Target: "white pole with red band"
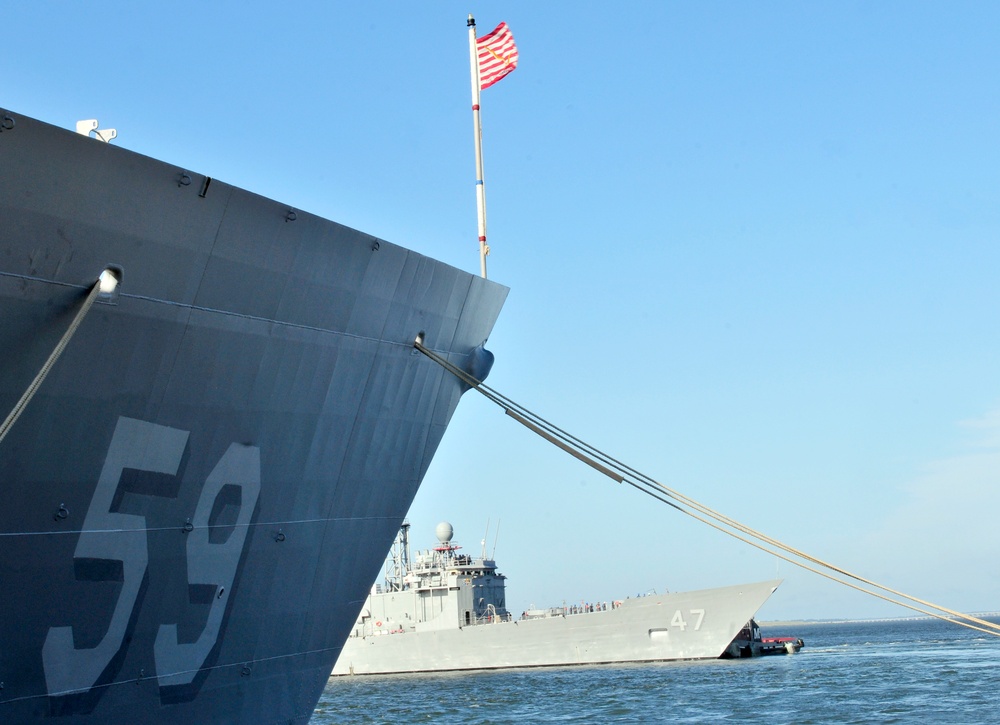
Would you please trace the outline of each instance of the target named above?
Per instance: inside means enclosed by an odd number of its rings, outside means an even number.
[[[489,249],[486,239],[486,210],[481,129],[480,112],[480,98],[481,84],[475,21],[474,17],[470,14],[467,21],[470,49],[470,61],[472,100],[476,162],[476,186],[479,247],[480,251],[481,273],[482,278],[487,278],[486,258],[489,253]]]

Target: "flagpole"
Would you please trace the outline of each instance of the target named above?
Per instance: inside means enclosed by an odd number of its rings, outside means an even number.
[[[481,85],[475,22],[474,17],[470,14],[467,21],[470,47],[470,63],[475,150],[476,158],[476,183],[478,226],[481,269],[481,276],[485,279],[487,275],[486,260],[489,250],[486,240],[486,213],[484,179],[480,113],[480,97]]]

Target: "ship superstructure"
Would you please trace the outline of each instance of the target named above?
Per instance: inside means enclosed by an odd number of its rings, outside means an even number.
[[[352,636],[364,636],[402,631],[422,632],[475,626],[511,620],[505,604],[505,576],[497,571],[496,563],[485,555],[475,556],[460,552],[461,547],[452,543],[453,528],[447,523],[439,524],[436,530],[438,544],[430,549],[419,551],[411,558],[409,553],[408,534],[409,525],[404,523],[393,547],[391,568],[387,572],[384,586],[376,584],[352,632]]]

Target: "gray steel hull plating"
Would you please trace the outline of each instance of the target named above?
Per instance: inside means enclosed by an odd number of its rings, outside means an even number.
[[[622,601],[620,606],[603,611],[438,629],[384,631],[349,637],[334,668],[332,675],[351,675],[529,667],[541,667],[720,658],[724,650],[780,584],[778,580],[699,591],[650,595]],[[398,611],[406,608],[408,591],[373,595],[368,602],[373,618],[399,621]]]
[[[458,381],[411,348],[416,335],[457,364],[488,337],[508,290],[391,244],[205,177],[20,116],[1,112],[0,163],[6,174],[0,200],[0,418],[13,408],[73,318],[89,287],[108,264],[121,268],[124,278],[114,299],[96,303],[44,383],[0,445],[0,585],[4,591],[0,620],[0,722],[306,723],[461,395]]]

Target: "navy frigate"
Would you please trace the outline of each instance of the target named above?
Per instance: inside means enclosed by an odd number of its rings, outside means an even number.
[[[452,541],[453,527],[444,521],[437,528],[438,545],[411,556],[408,543],[408,524],[403,525],[387,560],[385,584],[376,583],[367,599],[332,672],[334,676],[652,662],[758,656],[780,650],[763,641],[753,617],[781,582],[776,580],[688,592],[654,593],[608,602],[591,602],[528,610],[517,616],[506,607],[505,578],[485,551],[478,556],[461,553]]]
[[[466,385],[414,349],[414,339],[480,379],[493,358],[483,350],[508,289],[368,235],[211,178],[104,142],[94,136],[55,127],[10,111],[0,112],[0,412],[6,419],[0,434],[0,613],[0,723],[306,723]]]

